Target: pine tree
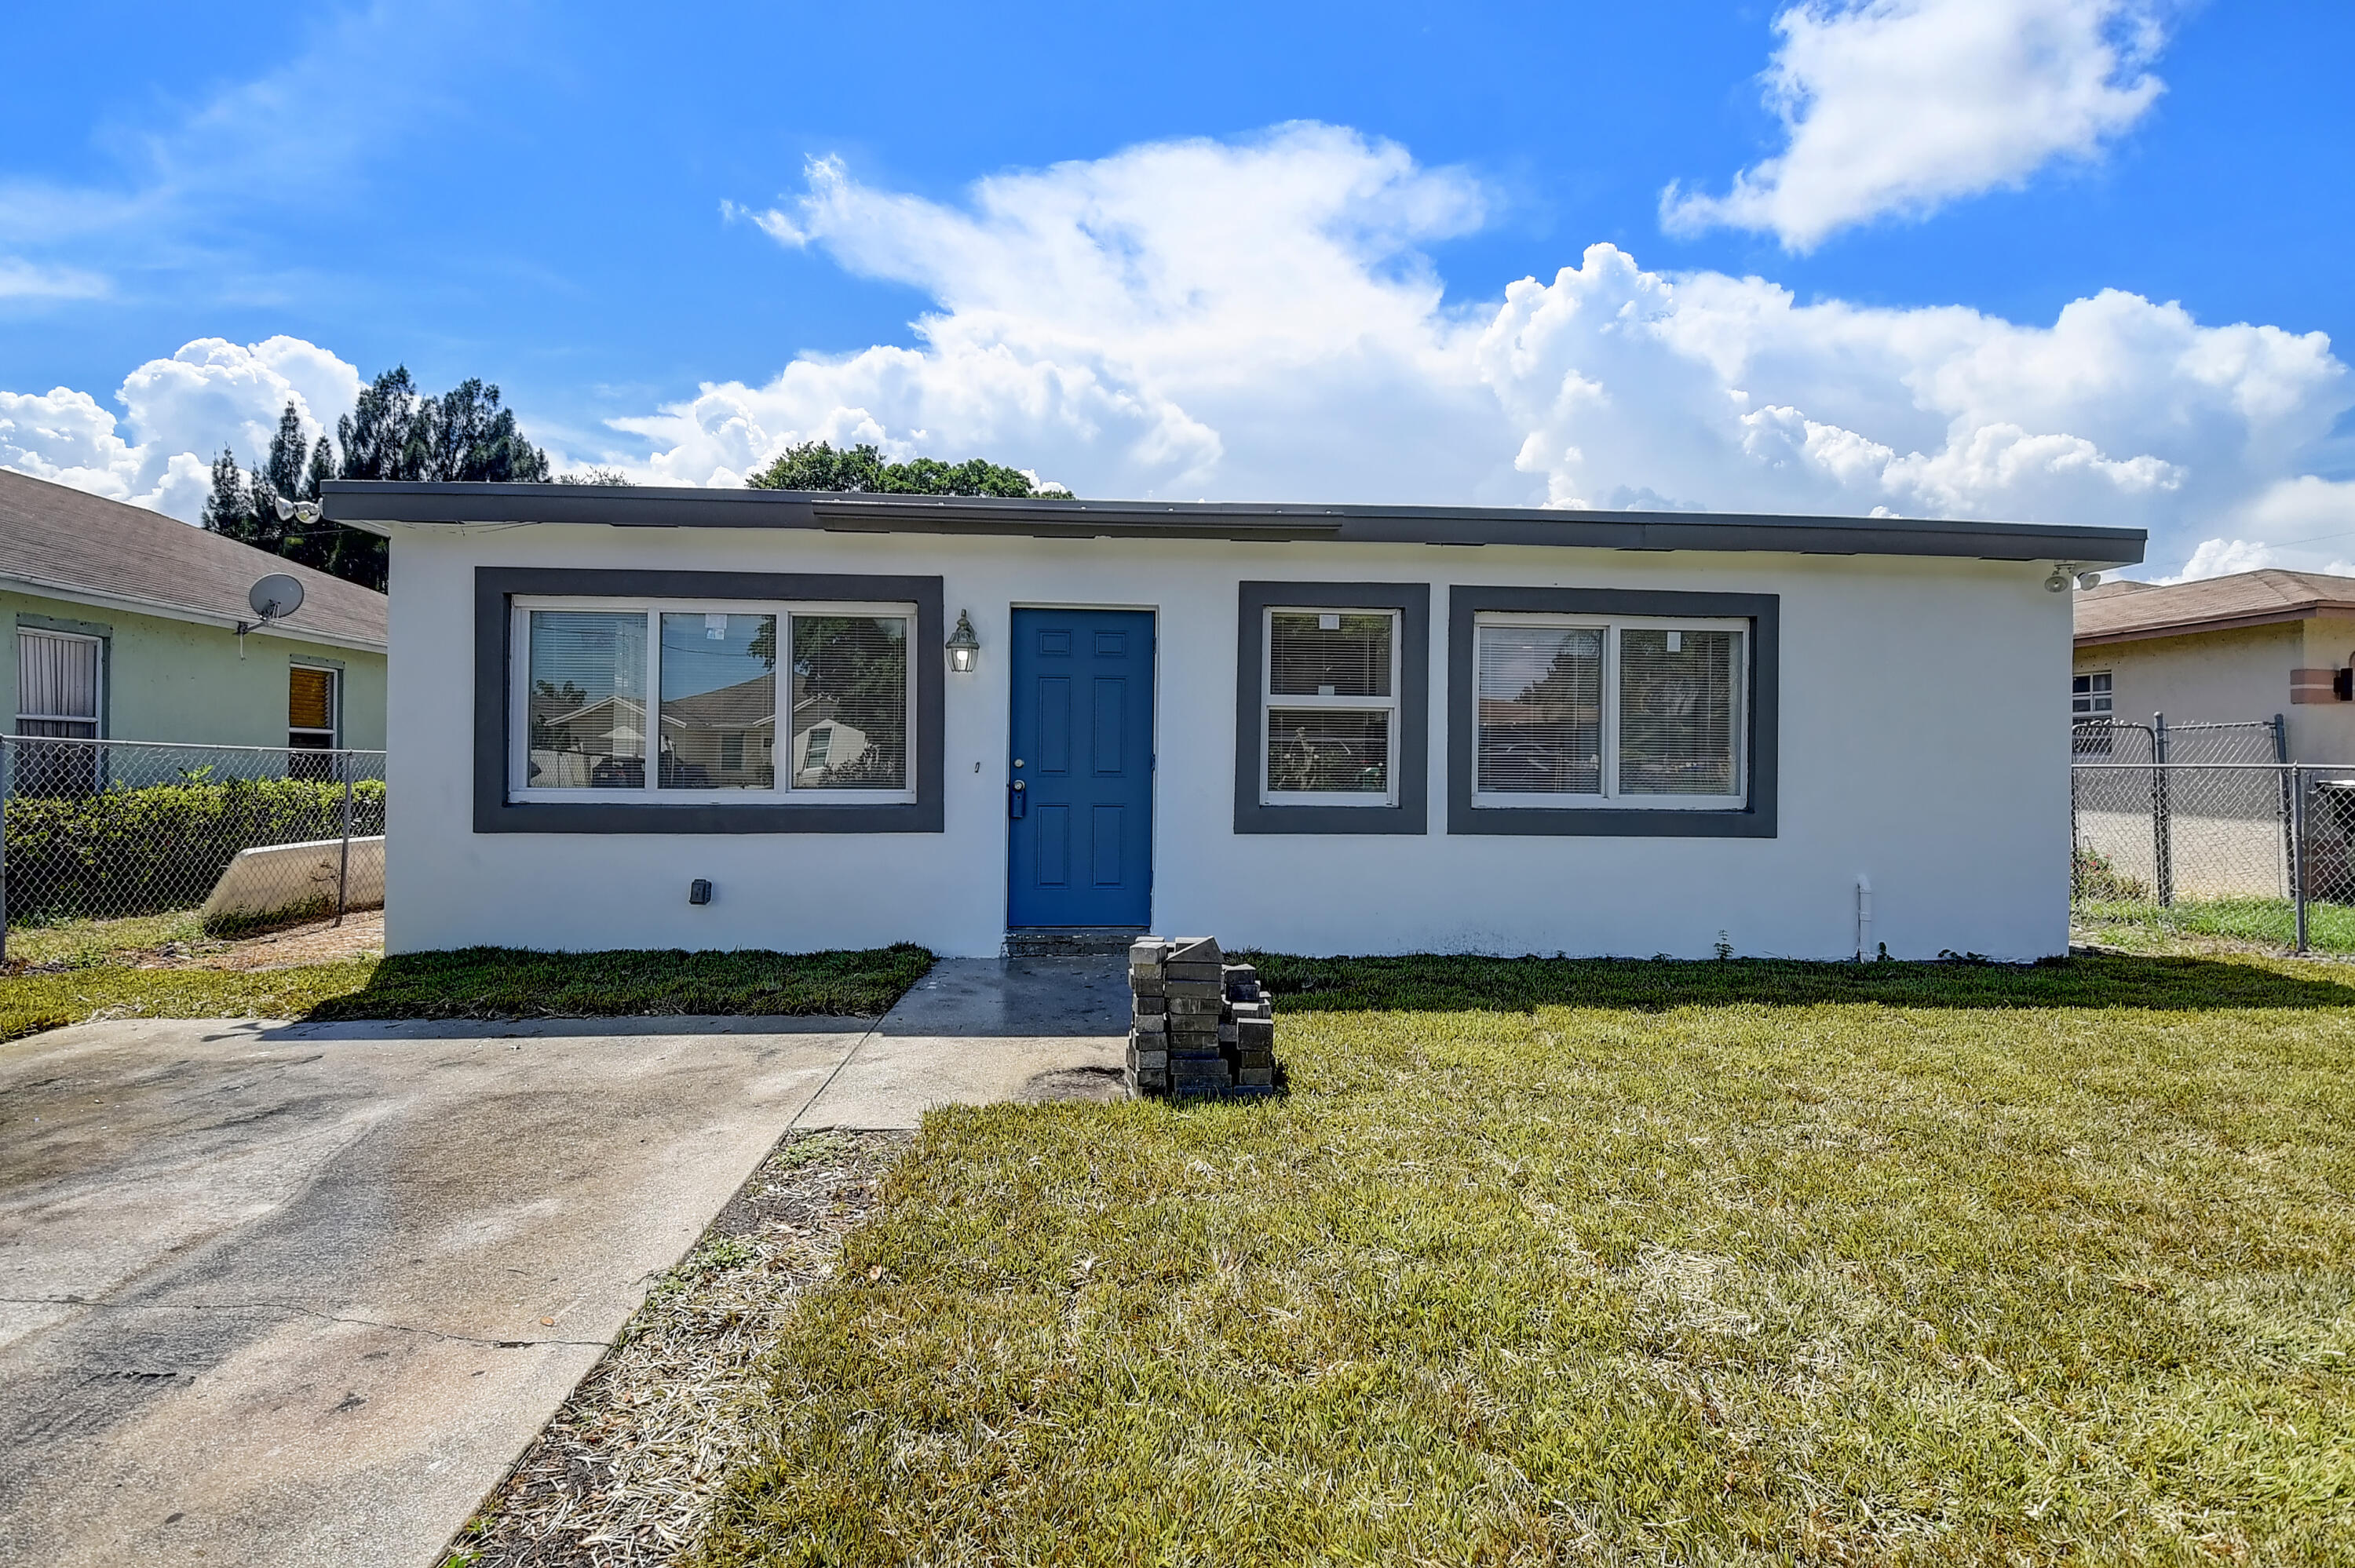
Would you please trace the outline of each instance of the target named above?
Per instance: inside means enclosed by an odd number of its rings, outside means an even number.
[[[200,517],[205,529],[243,541],[250,541],[253,522],[251,496],[244,474],[233,452],[226,448],[211,465],[211,487]]]
[[[313,449],[310,462],[304,477],[303,499],[316,501],[321,497],[325,482],[336,476],[332,443],[323,433]]]

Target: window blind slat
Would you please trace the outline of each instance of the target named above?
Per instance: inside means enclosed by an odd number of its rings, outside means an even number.
[[[1603,633],[1600,629],[1493,625],[1476,629],[1477,725],[1476,788],[1484,792],[1556,794],[1600,794],[1603,788]]]
[[[18,630],[18,712],[20,733],[95,736],[100,712],[101,643],[93,639],[68,636],[30,630]]]
[[[910,770],[908,738],[908,619],[900,616],[815,616],[796,614],[792,617],[792,782],[794,789],[905,789]]]
[[[1623,795],[1733,795],[1738,786],[1734,720],[1742,633],[1724,630],[1629,629],[1620,631],[1618,792]]]
[[[1269,690],[1276,696],[1388,698],[1391,694],[1392,640],[1395,617],[1388,613],[1351,612],[1274,611],[1269,618]]]

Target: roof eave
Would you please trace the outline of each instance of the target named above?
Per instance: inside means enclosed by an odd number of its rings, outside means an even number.
[[[2312,601],[2307,603],[2224,616],[2203,617],[2104,631],[2077,633],[2073,639],[2078,647],[2102,646],[2129,641],[2155,640],[2222,630],[2295,623],[2333,613],[2355,616],[2355,603],[2338,601]]]
[[[2147,536],[2138,529],[1871,518],[1401,506],[1007,500],[996,498],[847,495],[728,489],[329,482],[322,505],[328,520],[381,534],[407,526],[567,524],[630,527],[790,528],[846,532],[1076,538],[1106,537],[1530,546],[1632,550],[1901,556],[2065,562],[2079,569],[2109,569],[2140,562]]]
[[[13,587],[45,598],[231,630],[245,623],[238,617],[141,597],[90,588],[85,586],[19,574],[0,575],[0,586]],[[249,627],[249,635],[269,636],[381,654],[388,653],[388,642],[291,624],[284,620]]]

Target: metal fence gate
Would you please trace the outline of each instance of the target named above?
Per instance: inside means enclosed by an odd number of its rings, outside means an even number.
[[[2072,847],[2073,910],[2086,918],[2152,918],[2158,923],[2273,942],[2306,952],[2318,911],[2337,932],[2342,913],[2355,936],[2355,766],[2287,762],[2281,718],[2232,725],[2080,724],[2073,733]]]
[[[7,927],[192,910],[203,906],[240,851],[275,846],[315,845],[316,856],[261,857],[241,874],[261,901],[283,908],[340,914],[353,904],[353,842],[381,836],[386,817],[383,751],[209,746],[0,735],[0,959]]]

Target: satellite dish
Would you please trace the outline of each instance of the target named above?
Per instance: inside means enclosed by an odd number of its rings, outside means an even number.
[[[263,577],[253,585],[249,594],[249,603],[256,616],[264,623],[290,616],[300,609],[304,600],[304,588],[299,580],[288,574],[277,573]]]

